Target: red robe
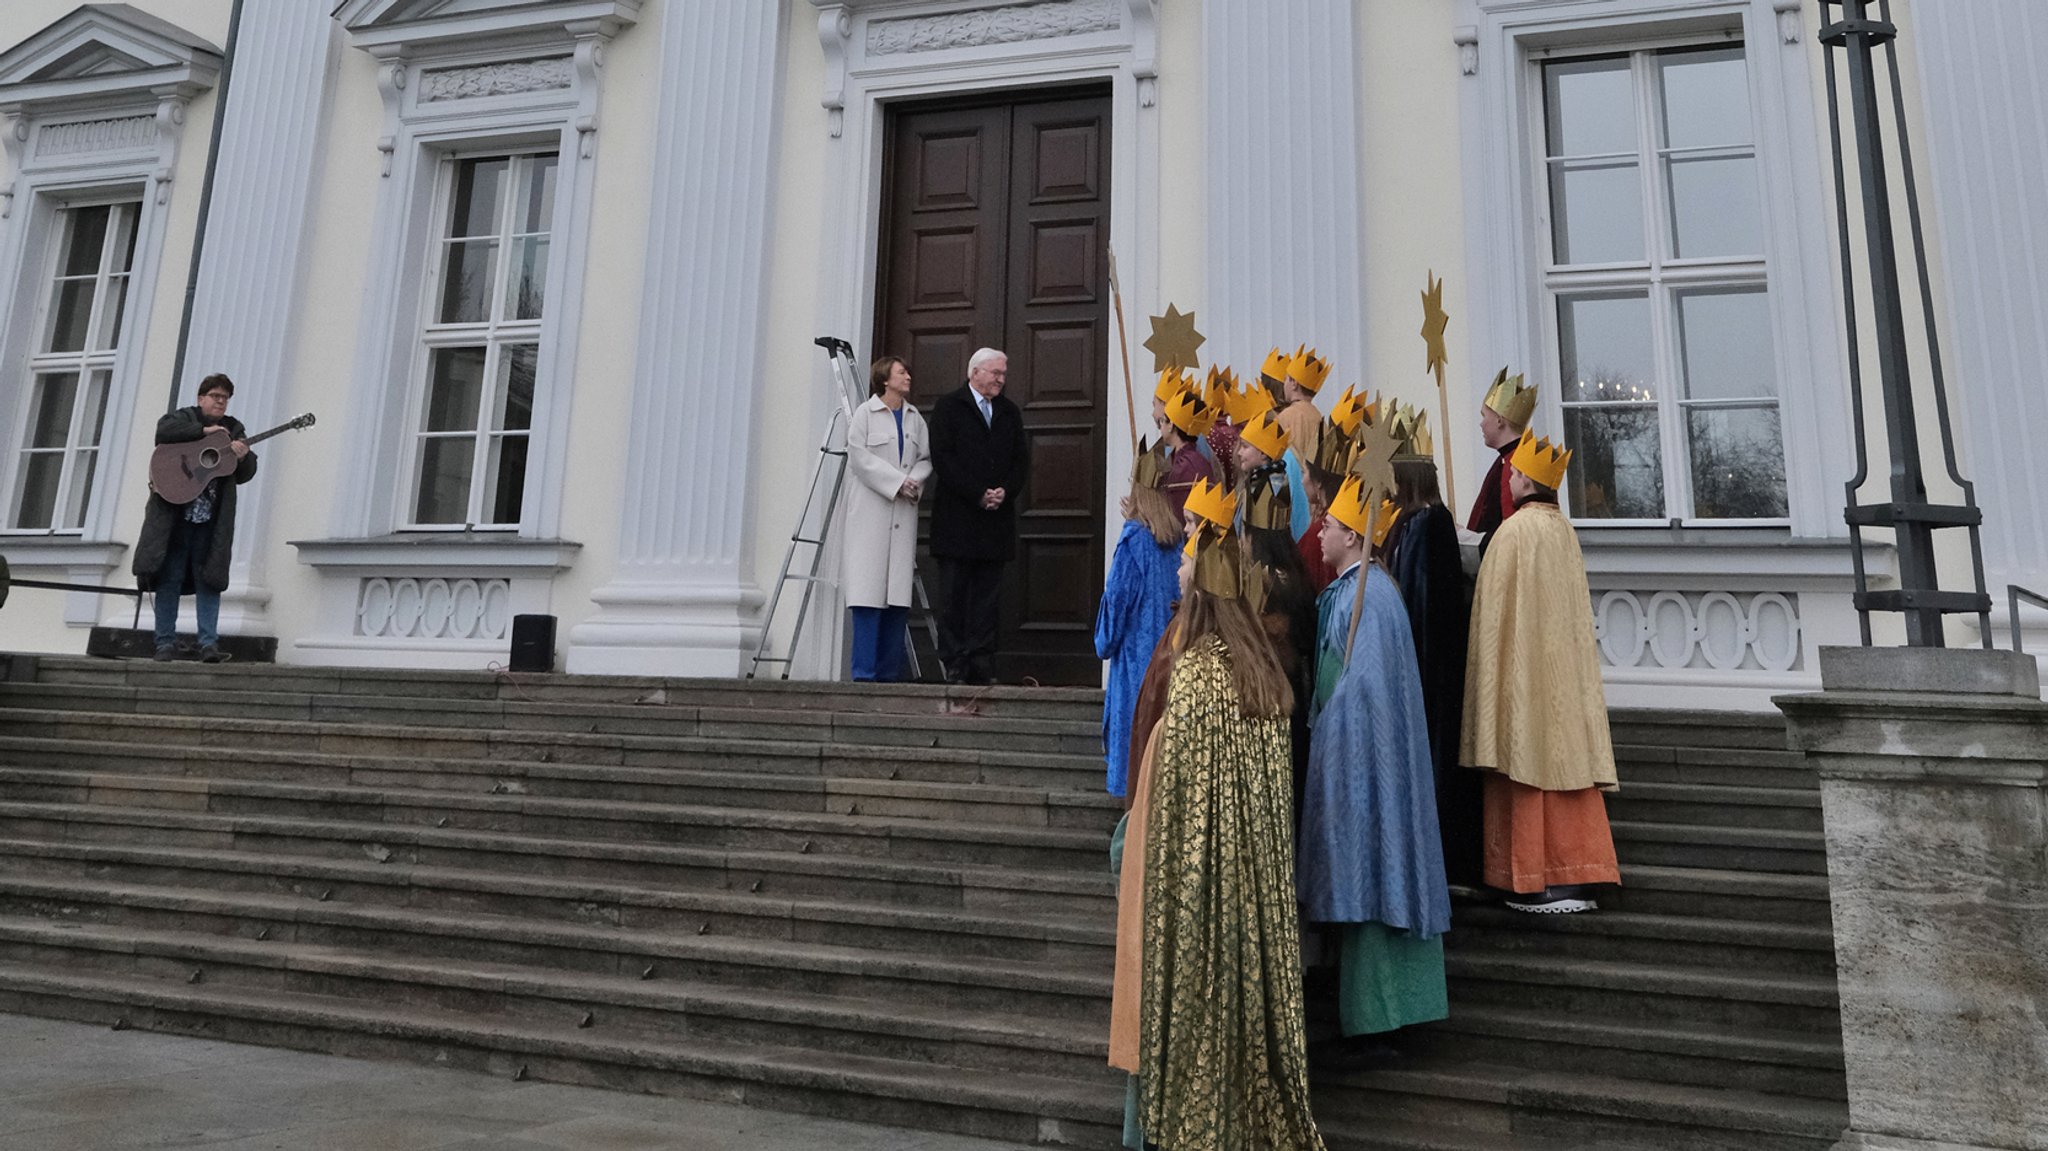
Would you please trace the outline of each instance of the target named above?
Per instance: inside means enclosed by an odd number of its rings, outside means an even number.
[[[1509,460],[1520,441],[1512,441],[1498,450],[1498,457],[1490,469],[1475,501],[1468,519],[1467,528],[1484,536],[1489,536],[1517,509],[1508,485]]]

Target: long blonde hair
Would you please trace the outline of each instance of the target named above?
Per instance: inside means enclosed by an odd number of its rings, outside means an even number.
[[[1144,526],[1159,545],[1165,547],[1181,544],[1184,535],[1182,517],[1175,511],[1166,495],[1155,487],[1133,480],[1129,496],[1131,509],[1130,518]]]
[[[1273,643],[1246,601],[1240,598],[1223,598],[1191,585],[1185,594],[1171,634],[1173,653],[1177,659],[1207,636],[1216,635],[1227,649],[1230,670],[1242,713],[1249,718],[1260,719],[1290,716],[1294,707],[1294,692],[1275,652]]]

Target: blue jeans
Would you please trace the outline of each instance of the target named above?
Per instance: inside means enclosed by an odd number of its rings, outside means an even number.
[[[851,607],[853,629],[851,659],[852,680],[863,682],[895,682],[900,678],[908,612],[908,607]]]
[[[192,583],[196,604],[198,644],[203,648],[217,644],[220,593],[208,588],[197,577],[197,569],[203,562],[212,540],[213,524],[193,525],[180,519],[173,526],[164,563],[159,572],[154,594],[155,644],[158,648],[174,646],[180,599],[186,582]]]

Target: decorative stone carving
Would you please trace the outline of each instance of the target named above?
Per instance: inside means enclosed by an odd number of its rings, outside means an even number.
[[[42,127],[37,138],[36,152],[40,159],[101,152],[143,149],[155,146],[157,127],[153,116],[139,115],[51,124]]]
[[[455,578],[372,577],[361,580],[356,607],[356,635],[369,637],[403,639],[442,639],[502,641],[509,637],[512,617],[512,600],[509,579]]]
[[[1478,31],[1475,25],[1461,25],[1454,30],[1453,40],[1458,49],[1459,62],[1461,74],[1467,76],[1476,75],[1478,68]]]
[[[873,21],[868,25],[866,51],[869,57],[979,47],[1065,37],[1119,29],[1126,0],[1045,0],[938,15]]]
[[[1615,668],[1686,669],[1783,673],[1799,670],[1803,660],[1797,594],[1610,590],[1597,593],[1594,603],[1595,631],[1604,666]]]
[[[552,57],[540,59],[509,61],[466,67],[429,70],[421,74],[418,98],[421,104],[543,91],[568,89],[575,81],[569,57]]]

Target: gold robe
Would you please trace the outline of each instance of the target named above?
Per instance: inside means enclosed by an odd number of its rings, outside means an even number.
[[[1499,772],[1518,783],[1548,791],[1616,788],[1617,781],[1584,562],[1575,531],[1556,505],[1531,501],[1502,523],[1481,564],[1470,627],[1469,659],[1465,685],[1460,764]]]
[[[1321,1151],[1323,1145],[1310,1110],[1293,856],[1290,737],[1287,717],[1252,720],[1242,714],[1222,642],[1210,636],[1185,653],[1175,666],[1147,782],[1139,1059],[1140,1119],[1147,1139],[1173,1151]]]

